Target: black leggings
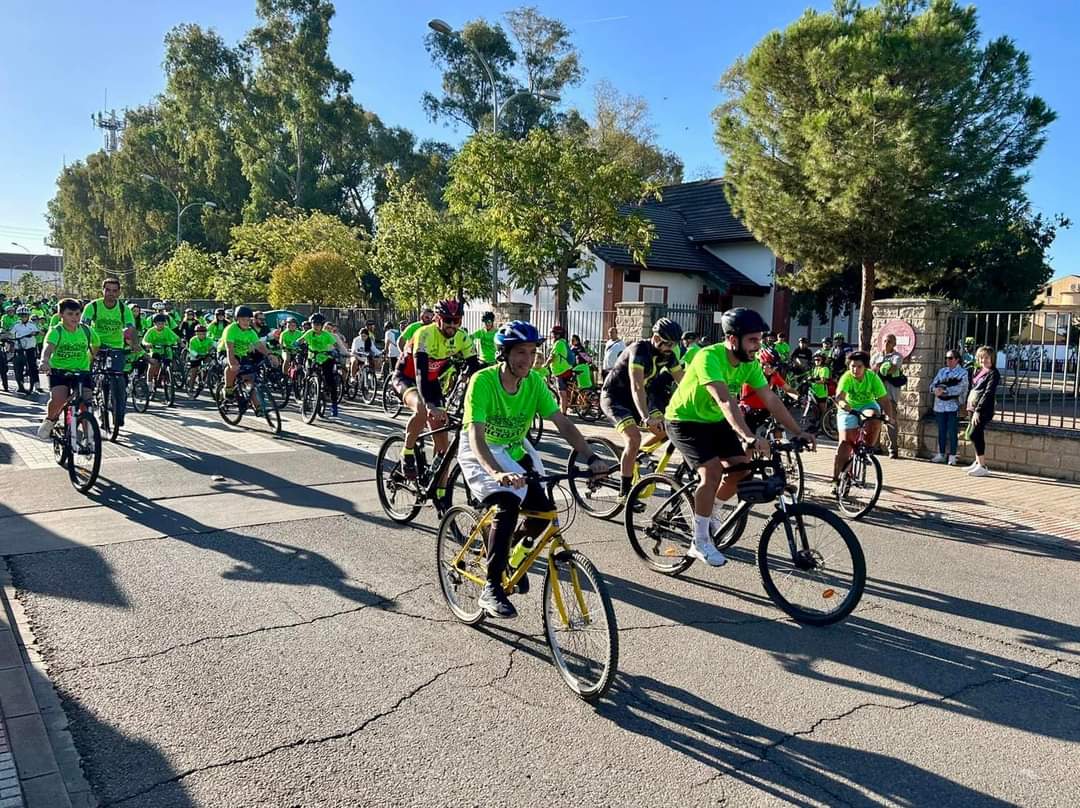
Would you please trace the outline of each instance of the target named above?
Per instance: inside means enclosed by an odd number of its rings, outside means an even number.
[[[986,448],[985,439],[985,431],[986,427],[993,418],[992,414],[986,416],[976,413],[972,415],[972,424],[970,432],[970,439],[976,451],[977,455],[981,456],[985,455]]]
[[[336,361],[332,358],[328,358],[320,364],[326,388],[329,394],[328,400],[332,402],[337,400],[337,377],[335,371],[335,367]]]
[[[497,492],[485,498],[482,504],[486,507],[495,507],[496,511],[488,537],[488,550],[487,579],[490,584],[501,585],[502,577],[508,563],[511,542],[522,508],[529,510],[551,510],[555,507],[544,489],[537,483],[530,480],[524,501],[519,500],[516,494],[504,491]],[[547,525],[547,520],[539,519],[528,519],[525,526],[526,533],[537,538]],[[520,463],[526,469],[532,468],[527,455]]]

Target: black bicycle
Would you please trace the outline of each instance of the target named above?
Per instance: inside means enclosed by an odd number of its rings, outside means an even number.
[[[423,432],[419,437],[414,448],[416,474],[412,479],[406,474],[403,462],[404,435],[392,435],[384,441],[377,455],[376,475],[378,498],[389,519],[405,525],[415,519],[425,505],[433,504],[440,515],[453,504],[454,496],[468,500],[470,495],[461,475],[460,466],[455,462],[460,441],[461,419],[457,414],[448,414],[447,425]],[[436,435],[453,432],[447,451],[443,454],[434,453],[429,457],[427,441]],[[447,496],[440,500],[437,495],[440,477],[451,463],[445,487]]]
[[[281,418],[279,410],[265,378],[265,369],[268,361],[267,357],[260,357],[252,366],[250,372],[238,374],[233,396],[226,395],[223,381],[216,396],[219,413],[225,422],[234,426],[239,424],[244,414],[250,410],[257,416],[263,417],[273,434],[281,434]]]
[[[788,491],[783,455],[787,451],[801,452],[805,445],[796,438],[789,443],[773,441],[770,458],[760,458],[730,468],[730,472],[749,470],[751,475],[738,484],[738,502],[712,536],[718,549],[734,546],[745,530],[751,506],[774,502],[776,507],[760,535],[757,551],[758,566],[765,591],[776,606],[801,624],[826,625],[841,621],[857,606],[865,586],[866,572],[863,551],[852,529],[839,517],[822,506],[792,500]],[[694,559],[688,555],[693,536],[695,513],[692,492],[698,484],[697,476],[680,485],[664,475],[650,475],[639,480],[630,491],[624,521],[627,536],[634,552],[650,569],[666,575],[679,575],[691,566]]]
[[[97,421],[84,399],[84,390],[81,380],[68,384],[69,396],[51,433],[54,455],[59,465],[66,468],[73,487],[81,493],[87,493],[97,480],[100,471],[102,448],[102,434]]]
[[[851,448],[850,455],[842,470],[835,488],[835,495],[840,511],[855,520],[861,519],[873,509],[880,496],[883,486],[883,476],[881,464],[867,440],[865,427],[867,422],[876,420],[887,422],[888,418],[871,407],[862,411],[853,410],[848,411],[857,417],[859,423],[855,445]]]
[[[115,442],[119,434],[120,409],[127,394],[127,381],[124,372],[113,370],[113,360],[117,355],[126,356],[126,350],[102,347],[96,356],[93,371],[94,386],[92,393],[92,407],[97,416],[102,434],[110,441]]]
[[[158,372],[154,380],[150,393],[150,399],[161,401],[167,407],[173,406],[175,402],[175,388],[174,365],[173,360],[168,353],[155,353],[151,356],[158,361]]]

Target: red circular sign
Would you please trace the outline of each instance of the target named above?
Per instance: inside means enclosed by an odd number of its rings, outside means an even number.
[[[880,332],[878,343],[878,350],[883,352],[886,337],[893,334],[896,338],[896,351],[905,359],[909,357],[916,345],[916,338],[914,330],[910,324],[900,319],[894,319],[885,323]]]

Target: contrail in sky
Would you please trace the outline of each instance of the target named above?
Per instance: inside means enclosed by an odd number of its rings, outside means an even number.
[[[617,21],[625,20],[631,17],[628,15],[622,15],[618,16],[614,16],[585,20],[581,21],[581,24],[599,23]]]

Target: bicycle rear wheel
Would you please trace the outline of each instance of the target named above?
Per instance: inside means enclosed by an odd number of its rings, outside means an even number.
[[[845,618],[857,605],[863,593],[866,575],[864,554],[854,532],[840,517],[823,507],[803,502],[775,511],[762,533],[758,549],[758,565],[765,591],[776,606],[800,623],[819,626],[835,623]]]
[[[624,518],[625,531],[631,547],[637,556],[651,569],[664,575],[678,575],[690,567],[695,560],[687,555],[693,537],[694,515],[693,500],[689,490],[684,490],[665,475],[654,474],[644,477],[635,484],[627,497]]]
[[[472,625],[482,621],[485,615],[478,602],[483,586],[465,575],[465,572],[482,580],[486,578],[486,560],[485,543],[482,536],[474,535],[479,518],[471,508],[464,506],[455,506],[447,511],[439,525],[436,544],[436,566],[441,589],[450,611],[462,622]]]
[[[545,635],[552,652],[554,663],[567,686],[583,700],[591,702],[598,700],[608,691],[616,672],[618,661],[618,633],[613,607],[602,578],[590,560],[576,551],[562,550],[549,557],[543,592],[543,620]]]
[[[268,386],[264,383],[258,383],[255,388],[256,399],[259,405],[260,413],[264,418],[273,434],[280,434],[281,430],[281,416],[276,402]]]
[[[402,410],[402,402],[400,397],[393,385],[392,377],[388,376],[383,384],[382,393],[382,405],[384,412],[392,418],[396,419]]]
[[[219,413],[226,423],[234,426],[239,424],[243,415],[243,407],[238,398],[244,394],[244,386],[242,382],[237,385],[233,395],[227,395],[224,388],[224,382],[221,382],[215,396]]]
[[[420,489],[418,480],[408,480],[405,475],[401,459],[405,439],[401,436],[391,436],[384,441],[377,456],[376,469],[377,492],[381,504],[388,517],[394,521],[403,524],[410,522],[420,513]]]
[[[837,410],[835,401],[830,398],[827,402],[824,414],[821,420],[820,429],[827,437],[833,440],[838,440],[839,433],[837,423]]]
[[[150,391],[149,386],[144,377],[140,374],[136,373],[131,383],[131,397],[134,408],[140,413],[144,413],[148,410],[150,401]]]
[[[102,437],[98,423],[90,411],[77,413],[67,428],[65,439],[69,445],[66,454],[69,477],[73,486],[81,493],[87,493],[97,480],[100,470],[102,446]]]
[[[302,419],[308,424],[313,423],[319,412],[322,394],[319,380],[317,376],[311,375],[306,379],[304,383],[300,402]]]
[[[594,517],[604,519],[612,517],[619,513],[623,506],[620,478],[618,474],[621,452],[610,440],[600,437],[587,437],[586,442],[595,455],[608,465],[616,467],[614,472],[598,480],[587,477],[572,477],[567,481],[574,499],[582,509]],[[579,460],[578,452],[573,449],[568,460],[568,471],[584,468],[584,464]]]
[[[860,519],[872,510],[880,495],[882,488],[882,470],[877,457],[868,451],[857,451],[852,454],[842,472],[837,488],[836,496],[839,507],[843,513],[856,520]]]
[[[535,413],[533,419],[532,423],[528,431],[526,436],[532,446],[537,447],[543,436],[545,427],[543,418],[539,413]]]

